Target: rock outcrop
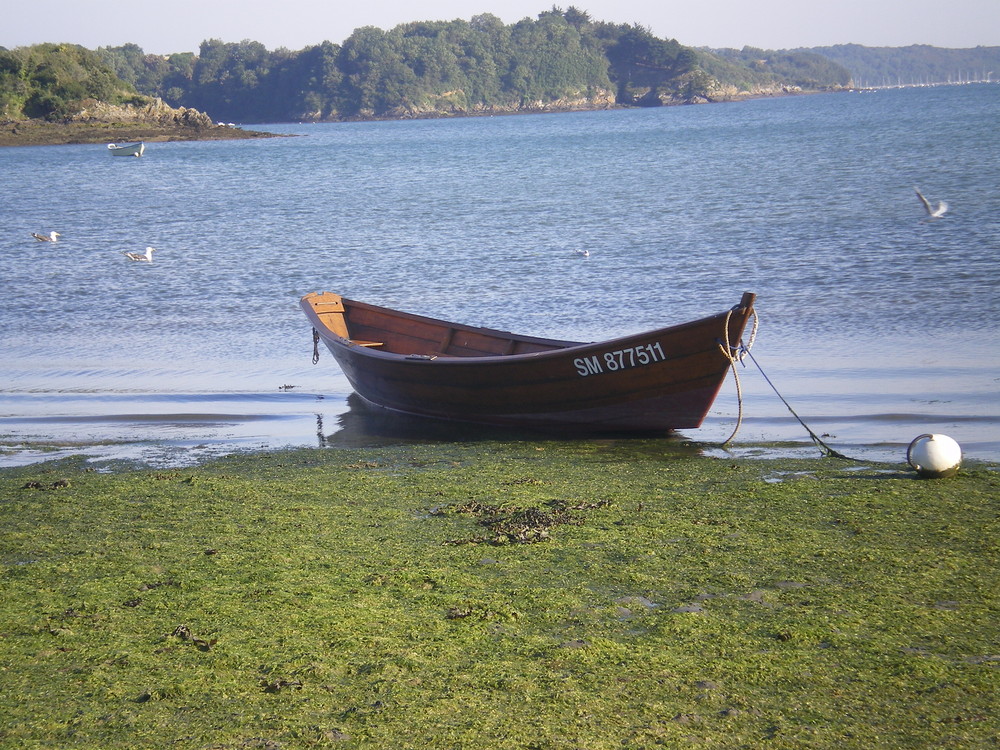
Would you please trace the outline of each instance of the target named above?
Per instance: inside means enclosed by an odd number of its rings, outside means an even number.
[[[117,105],[95,100],[83,100],[81,109],[68,118],[71,122],[109,122],[142,124],[159,126],[201,129],[217,127],[208,115],[195,109],[170,107],[157,97],[144,104],[129,104]]]
[[[429,119],[447,117],[456,117],[502,115],[529,113],[588,111],[615,108],[615,96],[611,91],[599,90],[594,92],[565,97],[551,101],[525,101],[504,105],[468,104],[464,92],[454,91],[430,98],[419,104],[397,107],[381,115],[377,115],[371,110],[362,111],[355,119],[367,120],[372,119]],[[335,115],[327,119],[334,120],[339,119]]]
[[[194,109],[170,107],[157,98],[128,104],[110,104],[92,99],[83,101],[72,116],[56,122],[39,119],[0,122],[0,147],[13,146],[99,143],[131,141],[157,142],[201,140],[225,140],[270,137],[279,137],[273,133],[246,130],[230,125],[215,124],[207,114]]]

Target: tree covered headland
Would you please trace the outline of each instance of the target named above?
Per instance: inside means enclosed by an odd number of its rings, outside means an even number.
[[[45,44],[0,51],[0,119],[65,119],[95,100],[112,104],[147,103],[157,97],[168,105],[207,113],[215,120],[238,122],[325,121],[597,108],[615,106],[656,106],[802,91],[835,90],[853,85],[862,70],[892,76],[892,60],[933,60],[940,66],[955,58],[947,53],[976,52],[984,67],[997,59],[997,47],[970,51],[909,48],[909,58],[850,45],[813,50],[713,50],[688,48],[672,39],[658,39],[644,26],[593,21],[584,10],[555,8],[508,25],[489,13],[462,20],[406,23],[386,31],[371,26],[357,29],[340,45],[326,41],[299,51],[271,50],[252,40],[229,44],[215,39],[202,42],[199,51],[153,56],[134,44],[91,51],[71,44]]]
[[[157,96],[169,105],[205,111],[217,120],[248,122],[388,118],[626,106],[655,106],[801,88],[826,89],[846,85],[849,74],[837,65],[822,65],[822,73],[801,79],[793,69],[746,70],[743,65],[657,37],[642,26],[593,21],[584,10],[556,8],[508,25],[488,13],[464,20],[407,23],[386,31],[373,27],[358,28],[340,45],[326,41],[299,51],[269,50],[255,41],[227,43],[215,39],[203,42],[197,54],[150,55],[134,44],[91,51],[70,44],[46,44],[0,51],[0,117],[61,119],[84,100],[95,99],[117,103]]]
[[[11,50],[0,48],[0,116],[6,119],[34,118],[55,120],[70,116],[82,101],[93,100],[117,104],[140,103],[145,99],[130,85],[121,80],[105,62],[102,55],[79,46],[66,44],[41,44],[30,47]]]
[[[666,103],[681,95],[707,95],[709,91],[693,91],[689,81],[697,74],[696,54],[672,40],[659,40],[644,28],[592,22],[586,13],[572,8],[566,11],[556,9],[507,25],[488,13],[465,20],[405,23],[387,31],[373,27],[358,28],[340,46],[327,41],[297,52],[281,49],[270,51],[258,42],[225,43],[219,40],[205,40],[196,55],[146,56],[135,45],[98,50],[117,73],[140,91],[163,98],[168,104],[205,110],[221,120],[244,121],[330,120],[409,117],[638,104]]]

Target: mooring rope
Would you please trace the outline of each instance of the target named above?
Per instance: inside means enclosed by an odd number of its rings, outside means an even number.
[[[320,358],[319,345],[320,335],[317,329],[313,328],[312,332],[313,338],[313,347],[312,364],[315,365],[317,364]]]
[[[729,444],[735,437],[741,426],[743,418],[743,408],[742,387],[736,365],[738,361],[742,364],[744,355],[749,353],[757,334],[759,320],[755,308],[751,308],[750,313],[753,317],[753,321],[749,341],[746,345],[741,341],[739,347],[733,347],[730,342],[729,329],[729,324],[732,314],[737,308],[731,308],[727,313],[724,325],[724,342],[718,342],[720,350],[730,363],[734,377],[738,402],[738,412],[737,421],[733,431],[727,439],[721,443],[722,447]]]
[[[855,460],[831,448],[819,437],[813,432],[792,408],[788,402],[780,393],[749,350],[746,353],[757,367],[768,384],[793,415],[807,432],[813,442],[826,456],[847,460]]]

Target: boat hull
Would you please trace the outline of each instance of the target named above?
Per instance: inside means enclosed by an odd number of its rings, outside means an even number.
[[[727,342],[738,343],[752,310],[753,294],[749,294],[733,310],[690,323],[596,343],[580,343],[531,338],[489,329],[477,329],[405,314],[405,318],[429,337],[436,328],[446,332],[450,343],[442,352],[397,352],[381,349],[381,342],[359,341],[351,326],[350,335],[317,312],[331,295],[307,295],[301,302],[318,335],[336,359],[355,391],[369,403],[408,414],[486,424],[561,430],[608,432],[673,430],[699,427],[724,382],[731,360],[724,352]],[[346,321],[356,320],[366,339],[378,333],[372,312],[385,310],[344,299]],[[501,345],[520,353],[471,355],[466,351],[478,340],[486,341],[475,345],[483,349]]]

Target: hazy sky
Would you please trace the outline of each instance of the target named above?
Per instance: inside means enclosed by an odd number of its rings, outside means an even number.
[[[373,26],[388,30],[401,22],[464,19],[489,12],[508,24],[551,8],[553,0],[372,0],[349,3],[342,0],[183,0],[115,2],[108,0],[34,0],[8,3],[0,18],[0,46],[10,48],[44,42],[71,42],[90,48],[136,43],[148,53],[196,52],[204,39],[220,39],[225,42],[258,41],[271,50],[282,47],[295,51],[326,40],[340,44],[358,27]],[[689,46],[779,49],[853,43],[869,46],[901,46],[925,44],[942,47],[1000,46],[1000,0],[584,0],[556,4],[563,9],[573,4],[596,20],[644,25],[660,38],[672,38]]]

